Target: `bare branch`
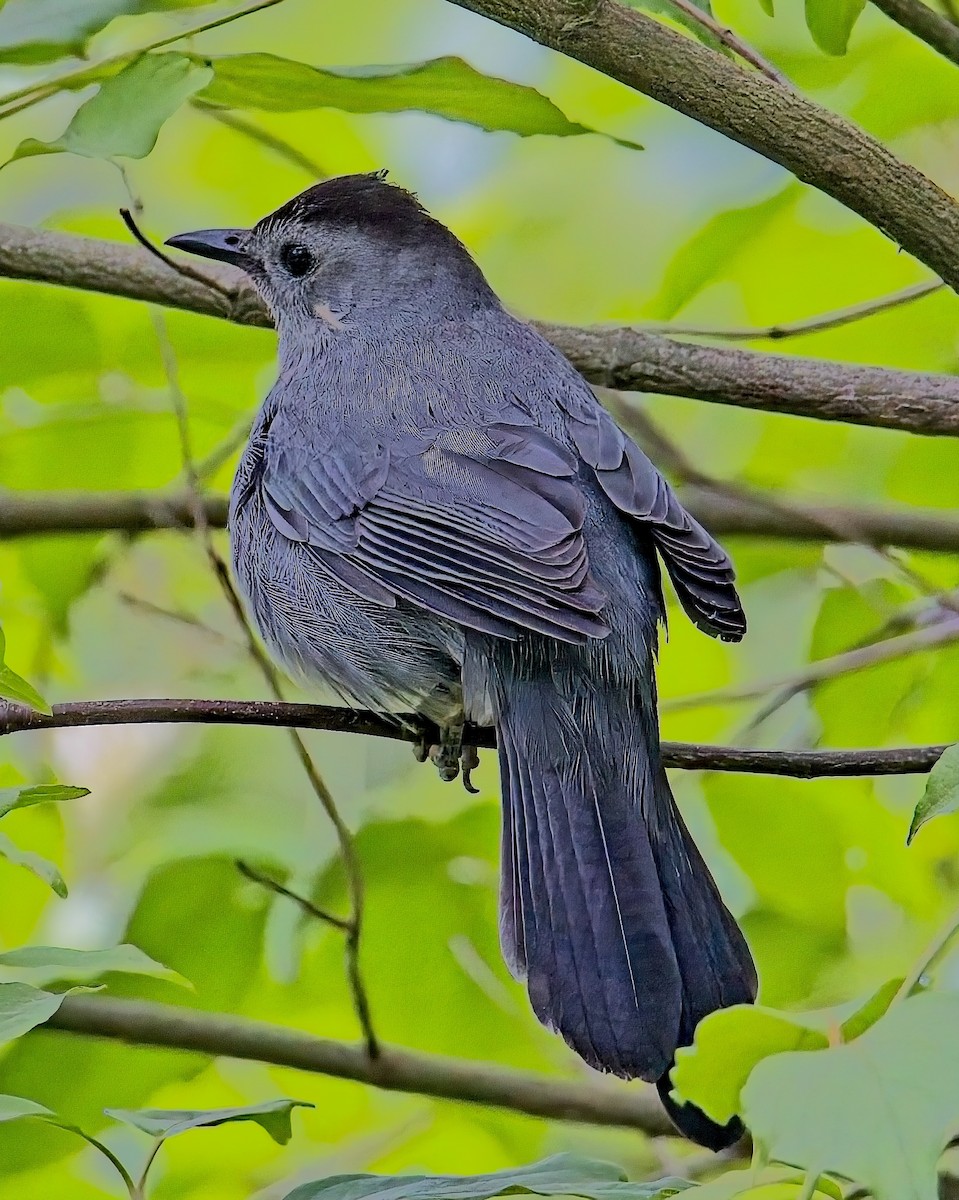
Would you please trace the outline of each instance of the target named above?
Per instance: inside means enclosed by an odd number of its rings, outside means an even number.
[[[813,505],[791,497],[743,489],[736,495],[699,485],[680,489],[680,498],[689,511],[715,534],[817,542],[848,541],[875,546],[895,545],[907,549],[959,553],[959,519],[942,510],[850,505]],[[186,530],[192,527],[193,517],[188,497],[180,493],[156,492],[0,492],[0,539],[68,533],[117,532],[131,535],[160,530]],[[221,527],[226,523],[227,503],[225,496],[205,496],[205,509],[210,526]]]
[[[812,662],[794,674],[786,677],[670,699],[661,702],[662,711],[676,711],[739,702],[763,697],[774,691],[794,695],[821,682],[953,642],[959,639],[959,617],[954,616],[922,628]]]
[[[68,996],[43,1028],[151,1046],[257,1061],[356,1081],[383,1089],[493,1106],[545,1118],[630,1128],[655,1136],[676,1134],[651,1088],[633,1083],[629,1086],[597,1077],[569,1081],[487,1064],[383,1046],[379,1057],[371,1059],[363,1046],[330,1040],[258,1021],[150,1002],[103,997]]]
[[[540,324],[535,326],[560,349],[591,383],[608,387],[691,397],[712,402],[935,435],[959,433],[959,376],[851,365],[813,359],[688,344],[635,328],[585,328]],[[213,269],[224,294],[163,266],[140,248],[0,223],[0,276],[55,284],[143,300],[252,325],[270,327],[267,310],[240,273],[223,265]],[[677,35],[682,43],[696,43]]]
[[[873,0],[874,5],[884,12],[887,16],[955,64],[959,66],[959,27],[950,19],[939,14],[920,0]]]
[[[921,172],[900,160],[858,126],[789,89],[783,88],[643,13],[612,0],[450,0],[459,6],[512,28],[716,130],[787,168],[798,178],[844,204],[929,267],[955,289],[959,284],[959,205]]]
[[[959,435],[959,377],[832,362],[822,360],[692,344],[631,328],[581,328],[540,324],[538,329],[568,357],[590,383],[611,388],[683,396],[710,402],[930,435]]]
[[[247,879],[278,895],[290,900],[308,915],[345,933],[350,933],[351,923],[320,907],[305,897],[294,892],[278,881],[238,859],[235,864],[239,872]]]
[[[836,328],[866,319],[874,315],[902,306],[943,290],[947,286],[940,280],[929,280],[876,298],[797,320],[761,326],[716,327],[660,322],[641,325],[644,331],[662,333],[675,337],[704,337],[730,341],[780,340]]]
[[[427,726],[416,714],[387,715],[335,706],[267,701],[185,699],[127,699],[72,702],[54,705],[52,715],[15,705],[0,703],[0,737],[26,731],[122,724],[200,723],[319,729],[416,743]],[[782,775],[804,778],[926,773],[946,749],[944,745],[875,749],[792,751],[769,750],[672,742],[661,744],[665,766],[680,769]],[[469,728],[468,741],[481,748],[494,748],[496,736],[491,728]]]

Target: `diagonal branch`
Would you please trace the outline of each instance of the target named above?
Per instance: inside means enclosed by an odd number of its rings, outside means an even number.
[[[889,506],[815,505],[781,495],[743,489],[736,494],[697,484],[680,489],[679,495],[684,506],[716,535],[732,535],[814,542],[851,541],[866,545],[959,553],[959,519],[946,511]],[[160,530],[188,530],[194,521],[190,498],[181,493],[159,492],[0,492],[0,539],[71,533],[117,532],[131,535]],[[209,525],[220,528],[226,524],[227,498],[207,495],[203,500]]]
[[[80,728],[115,724],[196,723],[305,728],[380,737],[416,743],[425,723],[413,714],[387,715],[335,706],[269,701],[182,699],[124,699],[74,702],[54,705],[50,715],[16,705],[0,703],[0,737],[22,732],[56,728]],[[669,742],[662,743],[663,763],[670,768],[781,775],[804,778],[926,773],[946,749],[944,745],[876,749],[787,751]],[[469,741],[480,748],[494,748],[496,736],[491,728],[470,728]]]
[[[959,379],[955,376],[853,365],[767,353],[693,345],[639,329],[604,327],[585,328],[539,324],[538,328],[591,383],[614,388],[692,397],[712,402],[928,434],[959,435]],[[0,223],[0,276],[56,284],[141,300],[257,326],[271,326],[266,308],[239,272],[223,267],[207,269],[219,286],[207,286],[165,266],[138,247]]]
[[[729,341],[781,340],[833,329],[869,318],[874,315],[907,305],[943,290],[946,285],[940,280],[934,279],[911,285],[892,293],[804,318],[760,326],[718,326],[687,325],[673,322],[660,322],[645,324],[641,327],[648,332],[661,333],[675,337],[703,337]]]
[[[303,1032],[258,1021],[149,1002],[103,997],[68,996],[43,1028],[127,1042],[249,1060],[358,1081],[384,1089],[494,1106],[545,1118],[631,1128],[654,1136],[676,1134],[651,1088],[591,1078],[570,1080],[476,1062],[382,1046],[380,1056],[370,1059],[364,1047],[317,1037]]]
[[[959,27],[952,21],[936,12],[921,0],[873,0],[874,5],[901,26],[955,64],[959,66]]]
[[[921,172],[900,160],[858,126],[802,96],[736,64],[727,57],[636,10],[611,0],[450,0],[460,6],[521,33],[671,107],[765,156],[851,209],[941,276],[953,288],[959,287],[959,205]]]
[[[688,695],[662,701],[662,711],[686,710],[762,698],[773,692],[782,693],[784,698],[789,698],[820,683],[891,661],[953,643],[959,639],[959,617],[953,616],[901,635],[874,642],[811,662],[792,675],[749,684]]]

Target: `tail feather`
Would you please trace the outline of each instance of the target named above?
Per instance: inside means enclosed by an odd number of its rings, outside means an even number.
[[[691,1042],[696,1023],[711,1010],[755,998],[756,978],[749,952],[677,810],[660,762],[653,706],[631,688],[610,683],[602,693],[583,684],[590,677],[567,664],[563,672],[500,644],[485,655],[487,684],[498,732],[504,806],[500,929],[505,958],[515,975],[526,979],[533,1011],[592,1066],[627,1077],[657,1081],[668,1094],[668,1074],[677,1047]],[[704,1115],[669,1101],[670,1114],[696,1140],[726,1145],[739,1130],[714,1126]]]
[[[690,1045],[697,1023],[710,1012],[739,1003],[752,1002],[757,992],[757,976],[750,952],[741,931],[725,905],[706,864],[677,810],[664,770],[658,769],[654,792],[657,816],[651,824],[658,834],[653,845],[668,918],[682,978],[682,1011],[678,1045]]]

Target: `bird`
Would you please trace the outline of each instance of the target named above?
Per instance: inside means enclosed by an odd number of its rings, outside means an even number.
[[[233,571],[254,623],[275,660],[295,678],[328,686],[346,703],[386,713],[413,712],[443,732],[430,752],[444,779],[473,768],[476,753],[462,743],[464,726],[495,726],[502,796],[499,932],[505,962],[525,985],[535,1015],[596,1070],[654,1082],[676,1127],[701,1144],[721,1149],[743,1134],[737,1118],[722,1126],[672,1092],[670,1072],[678,1048],[692,1044],[696,1024],[711,1011],[755,1000],[758,977],[748,948],[675,804],[661,759],[655,671],[659,631],[665,620],[663,567],[681,606],[698,629],[727,641],[741,640],[747,626],[729,556],[683,507],[666,479],[616,423],[569,361],[531,326],[507,311],[464,245],[408,191],[375,172],[329,178],[303,191],[250,228],[209,229],[173,236],[167,246],[242,268],[272,314],[278,334],[278,375],[254,422],[231,489],[228,521]]]

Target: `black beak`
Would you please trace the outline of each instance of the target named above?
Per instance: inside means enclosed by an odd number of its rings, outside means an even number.
[[[251,256],[242,249],[250,231],[243,229],[209,229],[177,235],[166,240],[166,245],[180,250],[211,259],[225,261],[245,269],[251,263]]]

